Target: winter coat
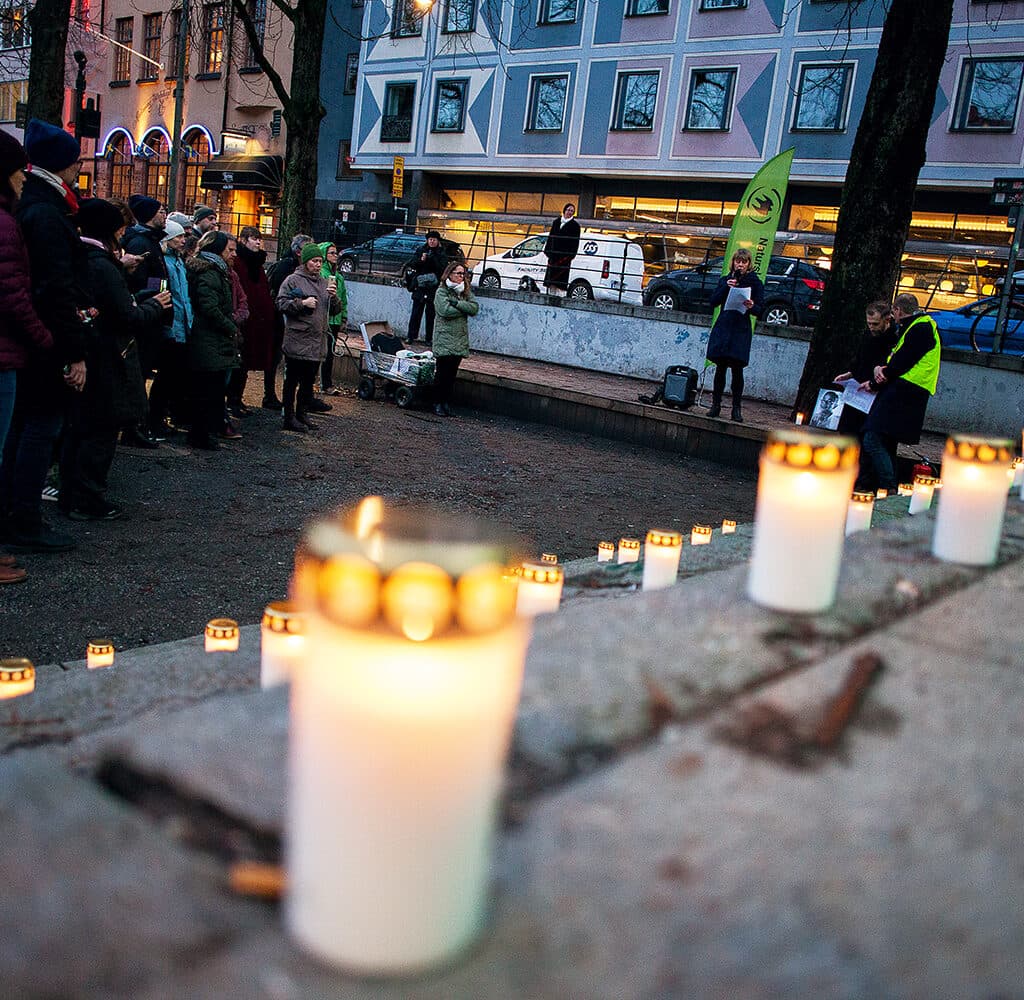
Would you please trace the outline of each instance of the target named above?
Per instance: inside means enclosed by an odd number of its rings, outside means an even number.
[[[233,266],[248,302],[249,316],[242,325],[243,345],[242,351],[243,367],[250,371],[265,371],[271,367],[273,356],[273,345],[276,308],[264,268],[266,251],[251,251],[239,242]]]
[[[127,253],[138,255],[146,255],[144,260],[127,275],[128,286],[133,293],[145,291],[154,292],[159,290],[160,282],[169,279],[160,240],[166,235],[162,228],[154,228],[137,224],[127,229],[121,241],[121,247]]]
[[[749,363],[754,317],[760,316],[764,306],[764,287],[757,274],[751,271],[743,275],[730,274],[722,277],[710,299],[711,307],[724,305],[730,290],[728,279],[737,277],[738,287],[748,289],[748,298],[754,301],[754,306],[746,313],[722,309],[710,332],[707,350],[707,359],[715,364],[736,365],[744,367]]]
[[[285,329],[282,349],[286,356],[298,360],[322,361],[326,356],[326,335],[329,315],[341,311],[341,303],[337,296],[328,296],[326,280],[319,276],[310,275],[304,267],[298,269],[283,281],[277,299],[277,308],[284,315]],[[317,305],[311,309],[303,304],[302,300],[311,296],[317,299]]]
[[[40,319],[53,336],[56,350],[47,363],[52,366],[49,382],[56,390],[64,390],[62,370],[65,364],[84,361],[86,353],[86,329],[78,312],[91,304],[85,246],[80,240],[73,219],[73,210],[70,202],[43,178],[28,174],[15,212],[28,254],[32,301]]]
[[[226,261],[224,268],[198,254],[187,262],[189,288],[194,314],[192,333],[189,343],[189,357],[191,368],[200,371],[226,371],[238,365],[237,341],[238,329],[232,318],[233,309],[231,283],[227,272]]]
[[[916,323],[908,332],[901,346],[884,365],[887,381],[879,387],[878,396],[867,416],[863,430],[887,435],[902,443],[915,444],[919,442],[930,394],[927,389],[909,382],[900,376],[909,371],[935,346],[937,334],[931,322]],[[900,329],[907,329],[920,314],[901,320]]]
[[[406,265],[407,286],[415,300],[425,301],[434,296],[440,282],[440,278],[447,266],[448,260],[444,246],[440,243],[436,248],[432,248],[425,242],[415,252]],[[431,276],[435,281],[432,285],[429,281],[425,284],[416,280],[421,275]]]
[[[568,286],[572,261],[578,253],[581,229],[575,218],[563,224],[561,215],[552,224],[544,249],[548,262],[543,282],[545,286],[567,290]]]
[[[97,313],[90,326],[90,341],[86,360],[87,376],[82,402],[91,424],[112,427],[137,424],[147,416],[147,404],[145,386],[140,360],[139,345],[160,335],[165,311],[153,297],[137,304],[129,289],[125,270],[109,251],[89,242],[86,246],[88,272]]]
[[[898,336],[898,326],[894,321],[888,330],[877,333],[868,330],[861,341],[855,358],[849,369],[852,377],[861,383],[872,380],[875,367],[885,365],[896,343]],[[844,406],[841,413],[838,428],[839,433],[858,436],[862,433],[867,418],[867,414],[850,406]]]
[[[186,265],[182,257],[170,250],[164,253],[166,267],[168,274],[168,288],[171,292],[174,309],[172,325],[164,330],[165,336],[180,344],[187,343],[193,322],[193,313],[189,291]]]
[[[240,330],[249,316],[249,307],[247,297],[237,272],[233,267],[229,267],[227,273],[231,284],[232,294],[232,318]]]
[[[324,255],[324,261],[320,275],[325,279],[334,278],[337,288],[336,294],[341,304],[341,311],[330,315],[328,323],[331,331],[336,332],[344,325],[347,319],[347,291],[343,275],[337,269],[333,269],[327,262],[326,253],[327,249],[335,244],[328,242],[318,244]]]
[[[11,211],[11,202],[0,194],[0,370],[24,369],[32,356],[41,357],[53,350],[53,338],[36,313],[29,290],[29,272],[28,259],[21,233]]]
[[[436,291],[434,302],[436,315],[432,347],[435,356],[452,356],[467,357],[469,353],[469,338],[468,317],[477,315],[479,308],[478,302],[470,290],[466,298],[449,288],[445,282]]]

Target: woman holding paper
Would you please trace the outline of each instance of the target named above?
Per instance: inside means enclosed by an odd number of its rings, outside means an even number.
[[[760,316],[764,305],[764,286],[754,271],[750,252],[742,248],[733,253],[729,273],[722,277],[710,300],[711,307],[722,307],[709,336],[707,359],[716,366],[713,385],[713,397],[708,416],[719,417],[727,370],[731,372],[732,421],[743,423],[741,405],[744,383],[743,369],[748,365],[752,339],[753,317]]]

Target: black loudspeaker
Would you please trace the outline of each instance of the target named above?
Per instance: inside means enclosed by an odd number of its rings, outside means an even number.
[[[689,366],[675,365],[667,368],[664,375],[663,394],[663,401],[666,406],[675,408],[688,409],[695,403],[698,380],[698,372]]]

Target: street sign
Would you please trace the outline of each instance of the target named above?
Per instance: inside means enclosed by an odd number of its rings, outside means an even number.
[[[396,155],[393,159],[392,196],[395,198],[402,198],[404,189],[404,157]]]
[[[1024,178],[994,178],[990,200],[990,204],[994,207],[1003,207],[1007,208],[1024,204]]]

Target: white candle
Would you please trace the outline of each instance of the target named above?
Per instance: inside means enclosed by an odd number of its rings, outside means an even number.
[[[882,488],[877,490],[876,495],[876,499],[887,499],[889,495],[889,490]]]
[[[114,663],[115,651],[113,644],[108,640],[103,639],[89,640],[87,647],[87,669],[95,669],[111,667]]]
[[[640,557],[640,543],[638,539],[622,538],[619,542],[617,562],[620,564],[627,563],[638,562]]]
[[[795,420],[795,424],[799,426],[803,424],[805,419],[805,414],[802,412],[797,412]]]
[[[712,540],[712,527],[707,525],[693,525],[691,533],[691,546],[710,544]]]
[[[31,693],[35,687],[35,670],[31,661],[23,658],[0,659],[0,700],[10,699]]]
[[[913,495],[914,488],[913,483],[904,483],[898,485],[898,495],[902,497],[904,496],[909,497]]]
[[[723,519],[721,531],[723,535],[726,534],[735,533],[737,525],[736,521],[731,519]]]
[[[305,643],[304,628],[304,617],[291,602],[272,602],[265,607],[261,623],[261,688],[266,689],[290,680],[292,671],[301,661]]]
[[[914,515],[926,511],[930,508],[938,481],[935,477],[920,475],[915,475],[914,483],[908,510],[909,514]]]
[[[516,614],[523,617],[531,617],[541,614],[556,612],[560,605],[564,580],[563,570],[556,566],[524,563],[517,573],[518,581],[516,604]]]
[[[1012,471],[1013,477],[1011,487],[1019,488],[1024,486],[1024,458],[1017,457],[1014,461],[1012,467]]]
[[[652,529],[647,533],[644,550],[644,560],[642,574],[642,590],[661,589],[673,585],[676,581],[683,542],[682,536],[679,532],[659,529]]]
[[[542,553],[540,561],[542,565],[558,565],[558,557],[556,554],[548,553]]]
[[[607,562],[613,559],[615,552],[615,546],[614,542],[602,541],[598,543],[597,558],[599,562]]]
[[[853,439],[805,430],[772,431],[761,454],[753,546],[747,592],[754,601],[768,607],[791,612],[818,612],[830,607],[834,601],[843,548],[845,517],[858,465],[859,448]]]
[[[845,534],[848,536],[856,532],[868,530],[871,526],[875,496],[869,492],[854,492],[851,496],[848,506],[846,519]]]
[[[1012,459],[1011,441],[954,435],[948,439],[943,458],[941,476],[943,487],[933,536],[932,553],[944,561],[970,565],[993,565],[996,559],[1007,500],[1006,475]]]
[[[236,651],[239,646],[239,631],[237,623],[233,619],[220,618],[209,621],[205,629],[205,652],[228,651]]]
[[[485,921],[496,804],[520,689],[530,624],[514,616],[513,590],[504,582],[502,567],[509,555],[501,546],[460,541],[452,532],[466,527],[464,519],[450,527],[419,517],[423,540],[398,538],[385,513],[379,536],[377,575],[365,571],[369,544],[347,534],[339,550],[317,548],[315,526],[308,534],[296,568],[295,597],[307,617],[307,646],[302,666],[292,677],[287,837],[286,927],[303,947],[332,964],[371,976],[412,974],[448,960],[471,943]],[[354,625],[336,588],[360,604]]]

